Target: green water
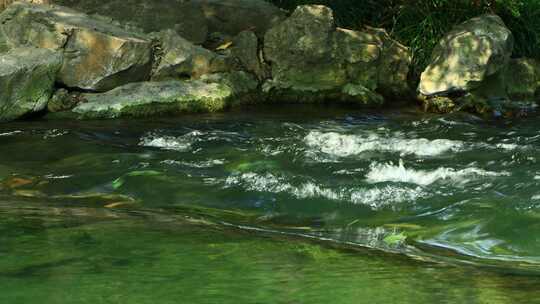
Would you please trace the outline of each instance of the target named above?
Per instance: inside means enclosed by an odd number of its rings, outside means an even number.
[[[405,110],[385,113],[365,113],[344,109],[287,107],[281,111],[267,110],[153,120],[109,121],[78,121],[46,120],[0,124],[0,303],[531,303],[540,302],[540,168],[537,151],[540,146],[540,130],[534,118],[505,122],[482,121],[470,116],[428,116]]]

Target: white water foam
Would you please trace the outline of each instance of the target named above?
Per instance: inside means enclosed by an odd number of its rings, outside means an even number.
[[[159,135],[155,133],[149,133],[141,138],[139,144],[140,146],[160,148],[160,149],[177,151],[181,152],[185,152],[191,149],[193,144],[202,133],[198,131],[193,131],[182,136],[174,137],[176,136],[165,136]]]
[[[426,186],[441,180],[450,180],[450,181],[463,184],[480,177],[489,177],[506,176],[511,175],[507,172],[496,172],[488,171],[473,167],[460,170],[456,170],[451,168],[441,167],[431,171],[410,169],[405,167],[403,161],[400,160],[399,164],[395,165],[391,163],[385,164],[376,163],[372,164],[369,172],[367,173],[366,178],[367,182],[371,183],[392,182],[398,182],[414,184],[422,186]]]
[[[285,193],[293,196],[299,199],[318,198],[323,198],[335,201],[341,201],[356,204],[360,204],[368,206],[375,210],[387,206],[427,197],[427,193],[420,187],[411,188],[394,186],[388,185],[383,187],[365,188],[345,188],[343,187],[335,189],[318,185],[310,181],[302,183],[296,186],[286,181],[284,177],[279,177],[269,173],[265,174],[259,174],[250,172],[242,174],[229,176],[225,183],[226,187],[231,187],[236,186],[248,191],[253,191],[275,193]]]
[[[15,131],[8,132],[2,133],[0,133],[0,137],[8,136],[12,136],[18,134],[23,133],[23,131],[17,130]]]
[[[170,165],[183,166],[195,168],[199,169],[206,168],[211,168],[217,166],[222,165],[226,163],[226,161],[222,159],[210,159],[210,160],[195,162],[184,161],[172,160],[165,160],[160,162],[163,164]]]
[[[396,134],[384,136],[374,133],[370,133],[359,135],[351,135],[341,134],[334,132],[326,132],[312,131],[303,139],[307,146],[326,154],[337,157],[346,157],[356,155],[370,151],[399,153],[403,155],[430,156],[437,156],[449,152],[457,152],[465,150],[465,146],[464,142],[445,139],[440,139],[430,140],[423,138],[405,138]]]

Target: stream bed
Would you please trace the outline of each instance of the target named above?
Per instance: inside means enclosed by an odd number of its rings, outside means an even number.
[[[53,119],[0,124],[0,303],[533,303],[540,299],[540,129],[534,117],[515,121],[485,121],[466,114],[451,116],[428,115],[409,110],[368,113],[345,109],[294,106],[219,114],[145,120],[84,121]]]

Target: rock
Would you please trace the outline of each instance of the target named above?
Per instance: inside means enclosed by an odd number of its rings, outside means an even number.
[[[172,30],[166,30],[152,35],[160,41],[160,55],[159,61],[152,74],[152,79],[155,80],[171,78],[199,78],[201,75],[226,71],[228,68],[224,58],[221,57],[209,50],[193,44],[180,36]]]
[[[395,98],[402,97],[408,97],[412,94],[411,89],[408,84],[409,71],[412,64],[412,54],[409,48],[392,39],[384,29],[382,29],[367,27],[366,32],[376,35],[381,42],[382,46],[379,62],[377,66],[378,72],[377,78],[378,82],[377,87],[378,91],[387,96]]]
[[[56,80],[68,87],[97,91],[105,91],[129,82],[145,80],[149,78],[152,64],[152,41],[142,34],[128,31],[103,19],[94,18],[67,8],[57,6],[37,5],[18,2],[9,6],[0,16],[0,50],[10,49],[14,47],[29,45],[56,50],[62,50],[64,54],[64,62]]]
[[[450,113],[454,111],[456,107],[456,106],[455,102],[451,99],[447,97],[441,96],[432,96],[434,97],[425,98],[427,99],[423,100],[424,111],[429,112],[444,114]]]
[[[510,99],[515,100],[527,100],[531,101],[533,100],[540,101],[540,61],[528,58],[521,58],[517,59],[511,59],[505,72],[504,79],[506,86],[506,90]]]
[[[67,111],[72,109],[81,102],[81,93],[75,92],[69,92],[68,90],[61,88],[56,91],[48,102],[47,109],[50,112],[56,113],[57,112]]]
[[[257,93],[258,87],[258,81],[251,75],[242,71],[232,71],[234,72],[209,74],[201,77],[201,80],[207,83],[217,83],[224,84],[232,90],[234,97],[229,104],[234,105],[249,103],[253,103],[259,101],[262,97]]]
[[[244,31],[237,35],[232,42],[231,52],[231,56],[238,62],[242,69],[251,73],[261,80],[269,78],[269,67],[264,64],[262,58],[262,54],[259,49],[259,45],[257,37],[252,31]]]
[[[16,48],[4,54],[0,55],[0,121],[7,121],[16,119],[26,115],[38,112],[46,108],[49,99],[52,92],[56,75],[62,64],[62,57],[61,53],[46,49],[28,48]]]
[[[485,79],[496,74],[504,69],[513,51],[513,35],[497,15],[484,15],[469,20],[457,26],[442,39],[433,51],[431,62],[422,74],[418,90],[421,95],[429,96],[469,92],[476,89],[482,85]]]
[[[201,44],[206,40],[208,33],[208,28],[206,18],[200,4],[187,0],[110,0],[106,1],[100,0],[53,0],[54,3],[66,6],[89,14],[97,14],[107,16],[125,23],[131,23],[141,28],[148,33],[153,32],[158,32],[167,29],[175,29],[179,35],[193,43],[197,44]]]
[[[92,93],[82,95],[86,102],[76,107],[73,111],[79,114],[81,118],[106,118],[129,117],[144,117],[162,115],[172,115],[180,113],[213,112],[223,110],[236,98],[242,93],[237,91],[238,87],[206,79],[186,81],[172,80],[160,82],[142,82],[129,84],[104,93]]]
[[[192,0],[192,2],[200,6],[202,9],[207,21],[209,32],[219,32],[229,35],[233,37],[243,31],[250,30],[256,33],[258,37],[262,38],[268,29],[285,19],[285,12],[268,2],[263,0]]]
[[[408,91],[406,77],[411,60],[410,50],[389,38],[383,30],[370,29],[365,31],[355,31],[336,27],[332,10],[327,7],[319,5],[305,5],[297,8],[289,18],[269,30],[265,36],[264,54],[271,67],[272,80],[265,83],[264,88],[279,99],[286,100],[297,98],[301,102],[335,100],[340,101],[367,104],[380,104],[381,96],[374,92],[379,88],[383,89],[394,86],[391,91],[400,93]],[[385,74],[394,71],[400,72],[394,78]],[[374,98],[371,102],[365,98]]]

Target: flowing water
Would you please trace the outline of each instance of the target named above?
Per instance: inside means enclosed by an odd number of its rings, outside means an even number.
[[[0,124],[0,303],[533,303],[540,300],[540,146],[540,128],[534,118],[504,122],[480,120],[469,115],[429,116],[408,110],[373,114],[344,109],[290,107],[277,109],[154,120],[104,121],[46,120]]]

